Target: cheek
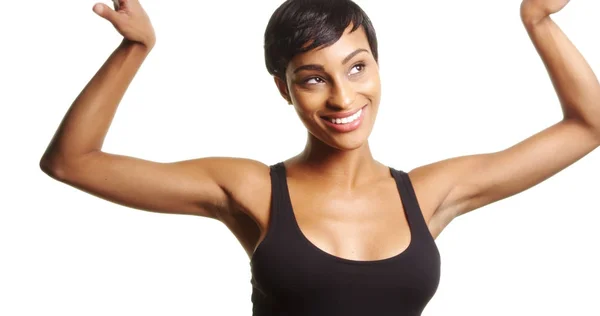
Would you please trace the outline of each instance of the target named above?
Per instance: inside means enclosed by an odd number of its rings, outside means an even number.
[[[309,91],[301,90],[296,90],[292,91],[291,97],[293,102],[297,108],[301,111],[307,113],[313,112],[323,107],[323,106],[327,99],[327,93],[322,89],[316,89]]]
[[[378,74],[374,74],[370,76],[365,80],[360,83],[360,91],[364,94],[373,98],[377,98],[378,100],[381,90],[380,79]]]
[[[295,109],[299,119],[305,127],[307,129],[310,131],[316,131],[322,129],[318,126],[320,125],[318,121],[320,119],[315,117],[314,113],[315,112],[308,109],[295,105]]]

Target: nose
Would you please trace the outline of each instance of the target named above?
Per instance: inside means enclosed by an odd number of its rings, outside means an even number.
[[[354,89],[350,83],[343,80],[339,80],[331,89],[330,96],[328,100],[328,106],[332,108],[342,110],[350,108],[354,102],[356,93],[355,93]]]

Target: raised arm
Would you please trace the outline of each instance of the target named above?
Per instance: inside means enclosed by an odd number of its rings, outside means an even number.
[[[253,208],[251,197],[268,188],[268,167],[255,161],[230,158],[207,158],[171,163],[160,163],[102,152],[102,145],[118,106],[131,81],[154,45],[155,41],[154,31],[147,15],[137,0],[121,1],[120,10],[115,11],[107,6],[98,4],[94,7],[94,11],[112,23],[125,38],[86,86],[70,107],[40,162],[41,169],[53,178],[94,195],[119,204],[148,211],[197,215],[220,219],[227,210]]]
[[[549,74],[563,109],[563,119],[556,124],[505,150],[493,153],[454,158],[417,168],[409,173],[414,181],[424,209],[431,213],[430,228],[437,233],[455,217],[478,208],[521,192],[543,181],[574,163],[592,151],[600,145],[600,86],[596,77],[584,58],[550,17],[549,15],[559,11],[567,4],[569,0],[523,0],[521,7],[521,17],[524,25]]]

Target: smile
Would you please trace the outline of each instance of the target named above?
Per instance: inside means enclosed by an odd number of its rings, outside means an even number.
[[[331,123],[338,124],[348,124],[353,122],[359,118],[361,116],[362,112],[362,107],[359,111],[354,114],[347,117],[339,118],[327,118]]]
[[[320,117],[325,121],[327,126],[338,132],[350,132],[356,130],[361,124],[364,114],[365,105],[361,108],[353,112],[347,113],[343,113],[325,116]]]

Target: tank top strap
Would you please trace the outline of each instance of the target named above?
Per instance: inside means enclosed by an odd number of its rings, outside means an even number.
[[[272,191],[271,196],[271,217],[270,224],[273,228],[287,225],[293,223],[293,214],[291,202],[288,191],[287,178],[284,162],[280,162],[270,166],[271,184]]]
[[[424,218],[415,193],[413,186],[408,173],[390,167],[391,172],[396,182],[397,187],[400,194],[405,213],[411,229],[414,232],[430,234],[427,224]]]

